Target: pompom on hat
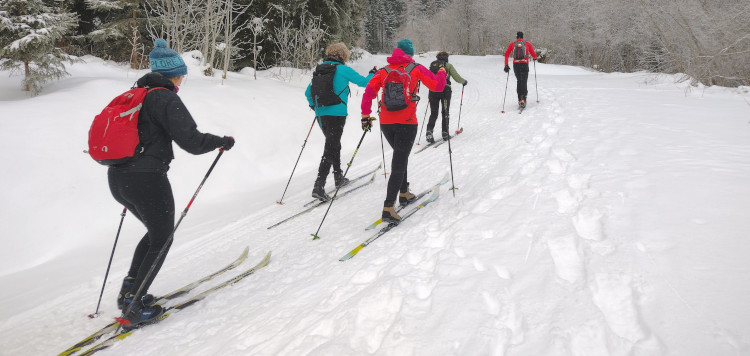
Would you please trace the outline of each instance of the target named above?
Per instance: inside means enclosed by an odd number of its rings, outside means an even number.
[[[160,38],[154,41],[155,48],[149,54],[150,65],[152,72],[156,72],[161,74],[167,78],[174,78],[186,75],[187,73],[187,68],[184,62],[178,53],[168,47],[167,42],[163,39]]]
[[[397,42],[397,48],[401,49],[404,53],[410,56],[414,56],[414,49],[412,41],[408,39],[403,39]]]

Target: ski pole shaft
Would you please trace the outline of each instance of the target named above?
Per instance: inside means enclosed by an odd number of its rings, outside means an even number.
[[[424,129],[425,122],[428,110],[430,105],[428,101],[428,103],[425,109],[425,113],[423,117],[422,125],[420,131],[420,135],[419,133],[417,145],[419,145],[421,140],[421,135]]]
[[[318,120],[317,111],[316,109],[316,115],[314,119],[311,124],[310,128],[304,141],[300,152],[294,166],[291,174],[288,181],[281,198],[280,199],[277,203],[278,204],[282,205],[283,203],[283,199],[288,188],[290,184],[292,178],[297,166],[302,154],[308,140],[310,134],[313,128],[315,123]]]
[[[503,104],[501,113],[505,113],[505,112],[504,108],[507,95],[508,84],[509,76],[509,71],[506,76],[506,85],[505,92],[503,100]]]
[[[535,83],[536,95],[537,99],[536,101],[537,103],[541,102],[539,100],[538,86],[537,77],[536,64],[536,60],[533,61],[534,65]]]
[[[458,133],[460,129],[460,123],[462,108],[463,99],[464,95],[464,90],[465,86],[463,86],[462,89],[461,96],[459,113],[458,124],[456,132]]]
[[[314,241],[320,238],[318,234],[327,216],[336,197],[340,187],[337,187],[336,190],[330,200],[330,202],[316,233],[312,234]],[[351,159],[347,165],[347,168],[344,174],[345,177],[361,145],[366,134],[370,130],[365,130],[355,150]]]
[[[198,194],[224,152],[224,149],[220,149],[218,154],[186,207],[181,214],[179,219],[172,232],[149,269],[139,287],[133,297],[131,302],[123,312],[122,317],[128,314],[137,300],[141,297],[146,281],[148,281],[156,267],[163,258],[169,246],[171,246],[175,233],[184,218],[187,214],[192,204],[195,200]],[[121,325],[118,325],[118,332]]]
[[[449,156],[450,167],[452,188],[451,189],[453,193],[453,197],[455,198],[455,190],[457,189],[455,186],[453,170],[452,159],[452,155],[451,140],[448,140]]]
[[[383,136],[382,129],[380,133],[381,141],[381,150],[383,159],[384,179],[387,180],[387,169],[385,164],[384,147]]]
[[[118,227],[115,240],[105,274],[103,283],[99,298],[96,309],[94,313],[87,315],[91,318],[95,318],[98,317],[98,312],[103,295],[103,294],[113,258],[119,237],[125,216],[128,208],[124,207],[121,213],[121,220]]]

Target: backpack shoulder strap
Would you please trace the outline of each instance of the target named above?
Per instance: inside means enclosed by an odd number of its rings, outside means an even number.
[[[409,74],[418,66],[418,63],[414,62],[411,62],[410,64],[405,67],[406,72]]]

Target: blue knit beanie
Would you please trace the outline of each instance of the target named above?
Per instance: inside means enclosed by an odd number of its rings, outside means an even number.
[[[149,53],[150,65],[152,72],[157,72],[168,78],[176,78],[187,74],[187,68],[184,62],[178,53],[168,47],[167,42],[163,39],[160,38],[154,41],[155,48]]]
[[[403,39],[397,42],[397,48],[398,48],[404,51],[404,53],[410,56],[414,56],[414,49],[412,41],[408,39]]]

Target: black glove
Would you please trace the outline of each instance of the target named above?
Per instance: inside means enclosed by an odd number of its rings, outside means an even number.
[[[378,70],[376,66],[374,66],[372,70],[369,71],[369,74],[375,74],[377,71]]]
[[[231,149],[234,146],[235,142],[234,138],[230,136],[225,136],[220,139],[221,144],[219,148],[220,148],[227,151]]]
[[[509,73],[510,69],[511,68],[507,65],[505,65],[504,70],[504,72]]]
[[[466,79],[463,84],[463,86],[465,86],[469,83],[468,82]]]
[[[370,131],[372,128],[372,121],[376,119],[367,115],[362,115],[361,124],[363,132],[364,131]]]

